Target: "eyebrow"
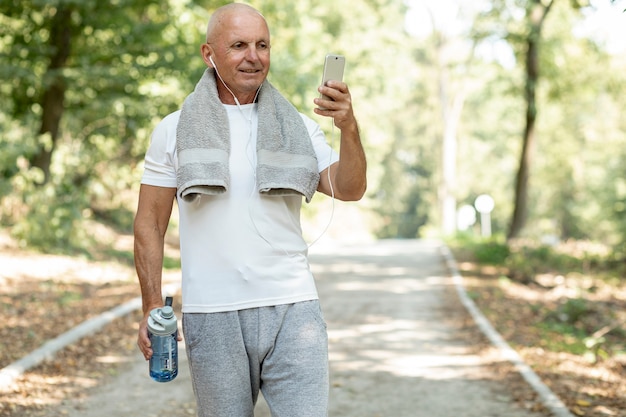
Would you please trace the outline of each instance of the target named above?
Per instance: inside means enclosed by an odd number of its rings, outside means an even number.
[[[230,41],[226,45],[231,46],[240,43],[247,44],[245,45],[253,44],[266,43],[264,44],[270,45],[270,41],[268,39],[264,38],[251,41],[247,40],[243,38],[233,38],[235,39]]]

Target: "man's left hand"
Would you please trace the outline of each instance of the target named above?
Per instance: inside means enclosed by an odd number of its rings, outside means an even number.
[[[329,81],[326,86],[319,86],[318,91],[323,95],[331,98],[332,100],[324,98],[317,98],[313,101],[318,107],[314,109],[314,113],[324,116],[333,118],[335,126],[341,130],[356,127],[356,120],[353,112],[351,95],[349,90],[347,84],[337,81]]]

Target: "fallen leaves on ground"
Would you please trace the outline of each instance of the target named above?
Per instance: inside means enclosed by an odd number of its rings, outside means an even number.
[[[138,296],[138,285],[134,283],[117,282],[100,284],[59,282],[53,279],[43,280],[27,277],[5,279],[0,289],[0,314],[4,318],[0,322],[0,369],[23,356],[25,352],[29,352],[39,347],[45,342],[65,332],[82,322]]]
[[[12,245],[6,245],[6,236],[0,246],[0,264],[11,266],[0,270],[0,313],[3,318],[0,322],[0,368],[5,367],[80,323],[139,296],[140,290],[132,267],[125,265],[110,265],[110,262],[98,262],[66,256],[52,256],[21,250]],[[136,336],[141,313],[137,311],[124,317],[115,320],[101,330],[64,348],[48,359],[21,375],[8,390],[0,391],[0,417],[55,417],[56,407],[70,398],[80,398],[88,395],[89,390],[118,375],[129,361],[135,360],[137,355]],[[174,304],[180,306],[179,294]]]
[[[626,367],[623,322],[626,312],[626,286],[621,283],[609,283],[584,277],[565,277],[547,274],[538,278],[539,284],[522,284],[505,278],[506,272],[497,268],[482,266],[467,260],[457,259],[468,292],[480,309],[494,326],[570,410],[574,415],[590,417],[626,416]],[[582,335],[590,335],[600,330],[599,345],[581,343]]]

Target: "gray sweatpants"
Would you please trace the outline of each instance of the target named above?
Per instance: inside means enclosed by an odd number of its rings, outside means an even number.
[[[328,376],[328,342],[326,326],[317,300],[290,304],[220,313],[186,313],[183,317],[183,327],[193,386],[198,408],[198,417],[252,417],[260,389],[274,417],[327,417],[329,387]]]

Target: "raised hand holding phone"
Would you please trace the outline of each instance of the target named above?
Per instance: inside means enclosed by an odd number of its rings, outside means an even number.
[[[337,81],[342,81],[345,65],[345,57],[340,55],[329,54],[325,56],[325,60],[322,78],[322,84],[320,85],[326,86],[328,82],[332,80]],[[325,95],[320,94],[320,98],[326,100],[333,100],[333,99]],[[324,107],[318,107],[322,110],[326,110]]]

